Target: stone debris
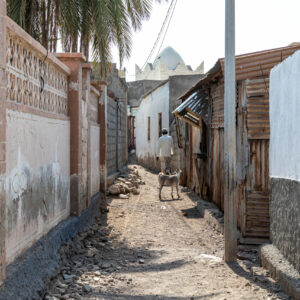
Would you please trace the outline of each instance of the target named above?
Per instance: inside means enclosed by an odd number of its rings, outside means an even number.
[[[114,246],[114,229],[96,223],[87,230],[78,234],[70,244],[65,244],[62,248],[60,253],[61,261],[60,273],[50,282],[48,292],[42,299],[46,300],[75,299],[81,299],[92,296],[100,290],[105,288],[108,289],[120,282],[128,280],[120,272],[121,269],[126,270],[129,265],[140,264],[144,262],[131,252],[120,256],[118,246]],[[112,260],[110,256],[114,250],[117,252],[116,257]],[[119,214],[124,216],[124,211]],[[126,283],[131,285],[131,281]]]
[[[133,194],[136,195],[140,194],[140,192],[137,188],[133,188],[132,191]]]
[[[122,199],[129,199],[129,194],[119,194],[119,198]]]
[[[128,199],[131,193],[134,195],[139,195],[140,193],[139,189],[138,189],[140,185],[145,185],[145,181],[142,180],[137,169],[128,167],[128,168],[122,170],[122,171],[119,176],[115,180],[113,184],[108,188],[108,194],[115,196],[119,196],[120,199]]]
[[[109,194],[114,195],[118,195],[120,194],[120,190],[118,185],[111,185],[108,190],[109,192]]]

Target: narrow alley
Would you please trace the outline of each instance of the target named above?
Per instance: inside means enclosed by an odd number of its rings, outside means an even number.
[[[204,299],[289,299],[281,290],[279,285],[270,278],[267,271],[260,268],[253,249],[241,254],[246,248],[240,248],[240,257],[245,258],[230,266],[223,262],[223,236],[212,228],[202,216],[197,208],[197,202],[198,196],[184,188],[180,187],[181,193],[181,199],[171,200],[169,187],[165,187],[162,192],[162,202],[158,198],[158,189],[157,174],[152,173],[140,166],[130,165],[131,170],[137,170],[145,184],[140,186],[140,195],[131,195],[128,200],[117,197],[108,197],[108,212],[102,215],[87,231],[79,233],[74,239],[72,244],[65,245],[61,251],[61,269],[59,275],[51,281],[44,299],[48,300],[67,299]]]

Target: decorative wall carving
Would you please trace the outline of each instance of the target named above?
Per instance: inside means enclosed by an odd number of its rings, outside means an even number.
[[[68,103],[67,99],[68,91],[68,80],[67,75],[60,71],[57,66],[48,59],[41,53],[26,43],[22,38],[17,36],[9,30],[7,30],[6,74],[7,80],[7,100],[23,104],[43,111],[66,115],[68,114]]]

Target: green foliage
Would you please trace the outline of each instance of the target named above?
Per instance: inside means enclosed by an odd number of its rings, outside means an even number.
[[[152,7],[153,0],[7,0],[8,14],[11,18],[50,51],[56,52],[57,46],[57,41],[60,37],[64,51],[69,52],[78,52],[78,44],[82,53],[89,59],[89,48],[91,47],[93,60],[99,68],[97,73],[102,77],[105,76],[110,69],[110,63],[112,59],[112,54],[111,50],[113,45],[117,46],[119,51],[120,65],[122,66],[124,59],[130,57],[132,46],[132,30],[137,30],[141,29],[142,21],[149,18]]]

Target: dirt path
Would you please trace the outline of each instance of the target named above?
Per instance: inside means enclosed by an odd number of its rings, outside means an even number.
[[[163,201],[158,201],[157,175],[150,173],[141,167],[137,166],[139,172],[146,184],[142,186],[140,195],[131,195],[130,199],[109,198],[109,211],[105,218],[99,218],[97,223],[88,230],[76,237],[73,245],[65,247],[63,254],[63,264],[60,275],[51,282],[49,293],[44,299],[189,299],[289,299],[286,295],[281,292],[280,287],[269,278],[267,273],[260,268],[252,261],[241,261],[231,266],[226,265],[222,260],[223,252],[223,236],[211,228],[200,216],[196,206],[196,196],[189,192],[181,192],[181,200],[171,201],[170,188],[164,188],[162,194]],[[252,259],[256,259],[252,252]]]

